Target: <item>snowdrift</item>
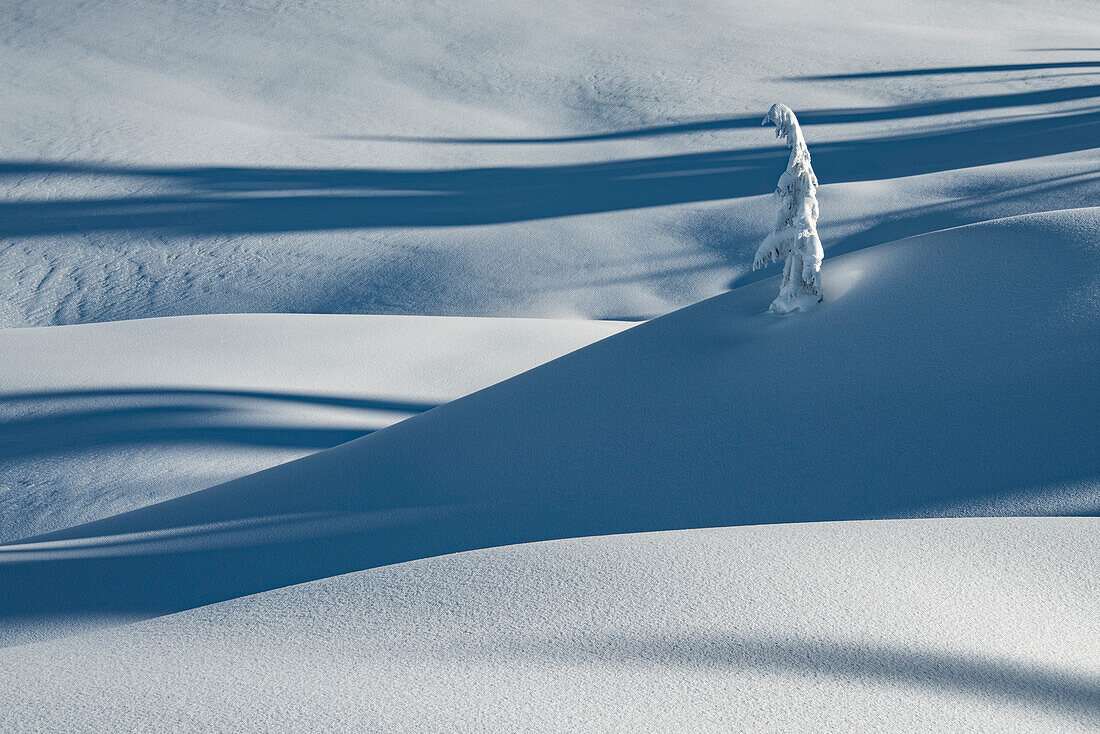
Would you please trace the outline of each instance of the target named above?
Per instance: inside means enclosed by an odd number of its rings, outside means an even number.
[[[692,527],[967,514],[1096,514],[1100,509],[1097,417],[1100,413],[1100,264],[1096,241],[1100,207],[1015,218],[948,230],[866,249],[824,263],[826,302],[809,314],[784,319],[764,313],[778,286],[764,280],[625,331],[499,384],[330,450],[188,496],[0,548],[1,614],[8,620],[156,615],[333,574],[462,550],[546,539]]]
[[[525,732],[850,732],[854,731],[1093,732],[1100,723],[1100,628],[1086,623],[1095,617],[1100,556],[1096,518],[1010,518],[814,523],[633,534],[519,545],[438,557],[330,578],[67,639],[0,650],[0,730],[108,732],[173,726],[188,731]]]
[[[268,314],[179,317],[63,327],[0,330],[0,541],[10,541],[95,520],[234,479],[345,442],[497,382],[628,327],[628,323],[448,317]]]

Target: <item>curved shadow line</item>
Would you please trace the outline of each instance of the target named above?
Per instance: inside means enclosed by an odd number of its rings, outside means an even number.
[[[887,107],[879,107],[805,110],[798,113],[802,125],[847,124],[942,115],[973,111],[1058,103],[1100,97],[1100,85],[1082,85],[1075,87],[941,100]],[[572,143],[641,138],[760,127],[760,115],[739,117],[714,117],[690,119],[682,122],[598,133],[558,136],[501,138],[497,137],[429,137],[392,135],[384,136],[330,136],[337,139],[384,142],[408,142],[438,144],[535,144]]]
[[[50,391],[33,391],[13,393],[0,393],[0,402],[20,402],[68,399],[129,397],[224,397],[268,400],[272,401],[310,404],[371,410],[417,413],[425,412],[437,406],[430,403],[335,396],[296,392],[284,392],[265,390],[226,389],[206,388],[128,388],[124,387]]]
[[[6,164],[8,169],[93,173],[107,172],[180,181],[192,190],[158,196],[0,202],[0,236],[36,236],[103,231],[156,231],[160,236],[241,233],[324,231],[345,229],[476,226],[722,200],[770,193],[787,157],[780,148],[767,147],[566,165],[410,171],[378,169],[269,169],[181,168],[151,169],[26,162]],[[820,180],[831,183],[882,180],[1100,148],[1100,112],[1093,111],[927,133],[817,144],[811,150]]]
[[[49,408],[12,418],[0,419],[0,462],[20,458],[120,445],[177,444],[281,447],[286,448],[328,448],[371,433],[372,429],[360,426],[329,426],[233,422],[232,415],[257,400],[412,414],[422,413],[437,406],[421,403],[254,390],[164,388],[113,388],[0,394],[0,405],[50,403]],[[87,407],[57,406],[57,401],[140,398],[142,404]],[[174,402],[181,398],[196,398],[203,402],[197,404]],[[161,401],[149,404],[149,397]]]
[[[1024,63],[989,65],[944,67],[836,74],[792,76],[781,78],[788,81],[812,81],[845,80],[937,75],[1046,70],[1072,68],[1093,68],[1100,67],[1100,61],[1068,61],[1060,62]]]
[[[1073,674],[1028,666],[1008,660],[891,647],[870,642],[853,643],[816,639],[803,641],[783,638],[655,635],[650,638],[613,637],[595,640],[579,639],[577,643],[602,658],[619,663],[649,662],[658,665],[718,668],[745,668],[770,672],[855,680],[867,680],[954,692],[1021,705],[1040,705],[1084,717],[1090,722],[1100,723],[1100,681]],[[561,659],[561,641],[540,651],[547,657]]]

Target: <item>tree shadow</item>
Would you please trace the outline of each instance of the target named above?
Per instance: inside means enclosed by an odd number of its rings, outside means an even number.
[[[978,223],[1020,211],[1013,204],[1027,202],[1031,210],[1042,211],[1064,208],[1065,202],[1057,197],[1060,192],[1073,192],[1075,201],[1083,200],[1091,190],[1100,191],[1100,171],[1064,175],[998,190],[984,189],[955,199],[883,212],[879,217],[863,216],[850,220],[832,216],[821,228],[827,257],[835,257],[857,251],[864,248],[944,229]],[[644,274],[613,277],[594,277],[580,283],[585,286],[594,287],[636,282],[651,278],[673,277],[711,271],[726,271],[735,263],[743,263],[751,254],[726,245],[720,239],[711,241],[712,248],[723,259],[709,263],[654,268]],[[759,270],[744,269],[726,284],[732,289],[774,277],[776,271],[766,268]]]
[[[8,201],[0,203],[0,237],[37,236],[104,231],[156,232],[159,236],[313,231],[369,228],[474,226],[720,200],[771,193],[787,156],[776,146],[579,164],[442,170],[221,168],[150,168],[50,162],[8,162],[0,165],[0,176],[32,173],[145,179],[181,190],[156,196]],[[1039,117],[949,130],[817,144],[812,151],[820,180],[834,183],[882,180],[1100,148],[1100,111]]]
[[[835,109],[810,109],[797,111],[799,122],[805,126],[861,123],[935,116],[985,110],[1001,109],[1093,99],[1100,96],[1100,85],[1082,85],[1075,87],[948,99],[893,106]],[[676,123],[597,133],[564,136],[499,138],[388,136],[338,136],[343,139],[375,141],[460,144],[537,144],[589,142],[632,139],[760,127],[761,115],[737,117],[716,117],[698,118]]]
[[[270,418],[257,421],[254,416],[282,403],[411,414],[421,413],[436,406],[421,403],[269,391],[150,388],[36,392],[0,395],[0,462],[127,445],[148,447],[169,445],[248,446],[319,449],[332,447],[370,433],[368,429],[273,422]],[[243,420],[247,413],[253,416],[253,420]]]
[[[577,645],[600,660],[618,664],[647,664],[736,671],[746,670],[892,685],[954,693],[1016,706],[1031,707],[1067,715],[1091,725],[1100,725],[1100,681],[1069,673],[1035,667],[1013,661],[992,659],[978,656],[893,647],[864,641],[858,643],[816,638],[809,640],[782,638],[724,636],[716,634],[683,635],[657,634],[647,637],[618,636],[577,640]],[[546,658],[561,659],[563,647],[559,641],[540,651]]]
[[[436,404],[388,399],[360,398],[285,391],[203,388],[133,388],[125,387],[6,393],[0,393],[0,403],[23,403],[43,401],[97,398],[165,397],[180,398],[233,398],[370,410],[376,410],[418,413],[435,408]]]
[[[834,74],[785,77],[789,80],[803,81],[848,80],[959,74],[970,74],[1004,72],[1049,70],[1075,68],[1100,68],[1100,61],[1065,61],[1058,62],[1024,63],[944,67]]]
[[[829,243],[827,254],[834,257],[875,245],[942,229],[976,223],[987,219],[991,208],[1020,201],[1036,199],[1083,186],[1100,182],[1100,171],[1054,177],[999,192],[981,191],[982,196],[964,197],[951,201],[911,207],[890,213],[880,221],[867,225],[865,218],[860,221],[864,228],[853,234],[837,238]],[[832,222],[833,226],[842,223]]]

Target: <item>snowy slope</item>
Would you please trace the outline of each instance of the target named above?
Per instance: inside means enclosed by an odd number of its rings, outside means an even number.
[[[1099,726],[1100,404],[1100,14],[1094,1],[739,2],[521,3],[502,0],[7,0],[0,16],[0,328],[0,355],[0,730],[465,731],[1094,731]],[[826,302],[795,318],[768,314],[778,268],[749,273],[752,254],[776,215],[771,192],[788,156],[759,120],[774,101],[798,112],[819,179]]]
[[[487,386],[625,328],[625,323],[515,319],[366,316],[247,315],[168,318],[58,328],[0,329],[0,540],[12,540],[89,521],[224,482],[352,439]]]
[[[1088,732],[1100,725],[1100,629],[1091,622],[1100,599],[1095,580],[1100,569],[1097,519],[1018,518],[803,524],[637,534],[514,546],[411,562],[300,585],[76,638],[0,650],[0,728],[9,731],[115,731],[119,730],[425,732],[851,732],[855,731]]]
[[[2,548],[0,574],[10,592],[1,611],[16,627],[56,617],[109,618],[159,614],[332,574],[461,550],[543,539],[690,527],[937,515],[1094,515],[1100,510],[1097,416],[1100,412],[1100,266],[1095,235],[1100,207],[995,221],[894,242],[825,261],[826,304],[797,319],[766,314],[777,283],[766,280],[640,325],[509,380],[337,448],[168,502]]]
[[[790,104],[801,116],[823,187],[821,233],[828,254],[988,218],[1091,205],[1098,199],[1098,12],[1092,0],[1037,4],[1023,0],[872,2],[638,2],[625,4],[320,0],[316,2],[193,0],[8,0],[0,8],[0,91],[7,102],[0,111],[0,325],[38,325],[210,312],[335,312],[626,318],[661,314],[747,281],[746,265],[772,217],[769,194],[786,155],[759,126],[760,115],[776,100]]]

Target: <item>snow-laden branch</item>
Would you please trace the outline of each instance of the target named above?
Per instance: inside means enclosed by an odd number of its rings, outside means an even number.
[[[812,168],[808,149],[796,117],[790,108],[781,104],[774,104],[763,119],[762,126],[772,122],[776,128],[776,137],[783,137],[791,151],[787,168],[780,178],[775,193],[781,204],[774,231],[766,237],[757,250],[754,261],[754,270],[785,258],[783,278],[779,294],[770,308],[780,314],[804,310],[821,301],[823,297],[820,282],[820,269],[823,256],[823,250],[817,233],[818,205],[816,197],[817,179]]]

